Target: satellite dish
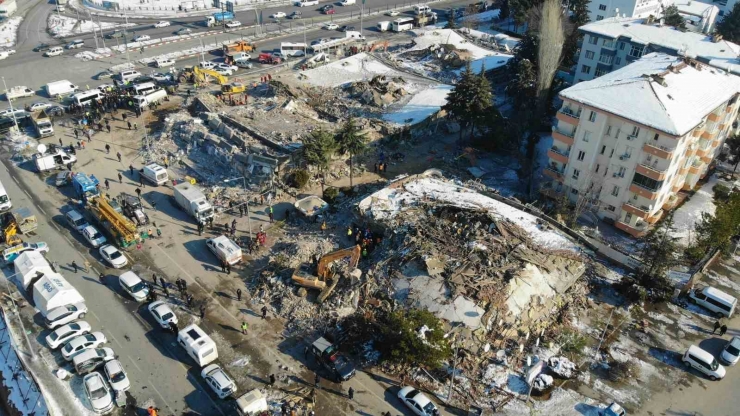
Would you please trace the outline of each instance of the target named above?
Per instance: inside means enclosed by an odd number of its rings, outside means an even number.
[[[38,152],[42,154],[46,152],[47,148],[47,146],[46,145],[42,143],[43,144],[39,144],[37,147]]]

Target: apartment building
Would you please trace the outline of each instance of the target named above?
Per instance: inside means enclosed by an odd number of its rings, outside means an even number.
[[[707,172],[709,165],[718,153],[738,114],[738,98],[740,91],[740,78],[693,60],[653,52],[631,64],[594,80],[582,82],[560,92],[563,104],[557,114],[557,123],[553,130],[553,146],[548,152],[549,164],[542,173],[550,180],[543,185],[543,193],[566,192],[573,202],[581,197],[594,201],[594,210],[600,218],[614,221],[616,227],[634,236],[641,236],[667,211],[677,204],[676,192],[682,189],[692,189]]]
[[[651,15],[658,16],[661,12],[662,3],[669,0],[593,0],[588,4],[589,12],[589,20],[592,22],[600,21],[610,17],[621,16],[637,18],[646,18]]]
[[[712,66],[740,74],[740,45],[723,40],[718,36],[710,36],[689,31],[682,31],[644,19],[620,18],[611,18],[589,23],[579,28],[584,36],[574,78],[575,83],[593,79],[624,67],[637,60],[644,55],[653,52],[658,52],[675,56],[686,56]]]

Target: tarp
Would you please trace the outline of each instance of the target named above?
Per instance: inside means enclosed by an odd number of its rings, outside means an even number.
[[[37,276],[37,273],[41,273],[45,275],[50,274],[54,274],[54,271],[43,255],[43,254],[37,251],[31,250],[20,254],[14,261],[15,275],[16,280],[22,289],[27,289],[32,280]]]
[[[34,284],[33,295],[34,304],[41,312],[45,317],[49,311],[58,307],[79,302],[84,302],[84,299],[78,291],[61,275],[57,273],[50,273],[43,276]]]

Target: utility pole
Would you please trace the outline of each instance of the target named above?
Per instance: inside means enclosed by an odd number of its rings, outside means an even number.
[[[367,0],[362,0],[361,8],[360,29],[360,35],[362,38],[363,28],[363,23],[364,9],[365,1]]]
[[[92,16],[89,10],[88,11],[88,16],[89,16],[93,27],[93,31],[94,39],[96,45],[96,49],[100,48],[99,47],[97,37],[97,32],[96,30],[94,18]],[[101,35],[102,37],[102,33],[101,31]]]
[[[18,127],[17,120],[15,114],[15,112],[13,108],[12,101],[8,96],[8,91],[6,83],[4,76],[3,75],[2,79],[4,87],[6,94],[6,98],[8,98],[9,106],[10,109],[12,114],[14,123],[16,130],[17,131],[18,131]]]
[[[98,14],[98,26],[100,30],[101,36],[101,40],[103,44],[103,48],[107,48],[107,47],[105,43],[105,37],[102,30],[102,25],[100,21],[100,17]]]

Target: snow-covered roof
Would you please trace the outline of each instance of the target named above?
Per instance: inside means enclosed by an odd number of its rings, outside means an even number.
[[[688,31],[684,32],[669,26],[654,24],[643,24],[644,19],[613,17],[589,23],[579,28],[582,32],[595,34],[613,39],[628,38],[633,42],[645,45],[653,45],[675,50],[683,56],[694,58],[703,58],[708,61],[710,65],[727,69],[729,65],[735,65],[740,64],[740,60],[737,59],[740,54],[740,45],[724,40],[717,42],[712,42],[712,37],[699,33]]]
[[[675,0],[674,3],[677,7],[680,13],[690,14],[696,16],[703,16],[708,17],[712,14],[716,14],[719,12],[719,8],[713,5],[692,0]]]
[[[644,56],[639,60],[622,68],[590,81],[584,81],[560,92],[561,97],[603,110],[619,116],[673,135],[682,136],[701,122],[703,118],[740,91],[740,77],[729,74],[724,71],[698,63],[694,66],[683,64],[683,58],[660,53],[653,53]],[[662,78],[662,83],[657,80],[655,76]]]

